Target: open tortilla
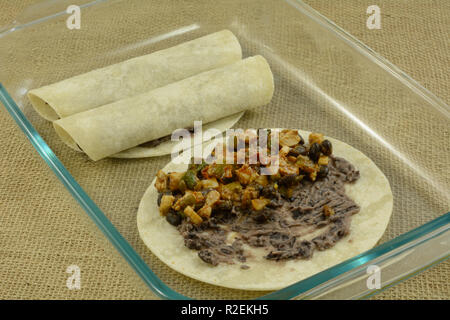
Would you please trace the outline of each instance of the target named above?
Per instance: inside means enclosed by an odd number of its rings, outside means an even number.
[[[354,184],[346,186],[346,193],[351,198],[361,207],[360,212],[352,216],[351,230],[349,235],[340,241],[332,248],[322,251],[315,251],[313,257],[308,260],[273,261],[264,259],[263,254],[259,249],[247,247],[252,253],[253,257],[245,262],[250,268],[246,270],[241,269],[239,264],[220,264],[216,266],[212,266],[199,259],[196,251],[185,247],[183,238],[175,227],[169,224],[164,217],[160,216],[157,201],[158,194],[153,181],[145,193],[140,203],[137,215],[137,224],[140,236],[149,249],[162,261],[171,268],[189,277],[211,284],[230,288],[248,290],[277,290],[299,281],[344,261],[375,246],[385,231],[391,215],[393,206],[393,197],[388,180],[377,166],[366,156],[356,149],[338,140],[326,137],[333,143],[333,155],[349,160],[360,172],[360,179]],[[164,172],[176,171],[181,172],[187,169],[188,164],[177,164],[173,161],[163,168]],[[302,136],[308,136],[309,132],[298,130]]]
[[[83,74],[52,84],[32,90],[27,94],[36,111],[44,118],[52,121],[107,104],[129,97],[146,92],[189,77],[199,73],[217,68],[241,60],[242,54],[240,43],[230,30],[225,30],[183,43],[176,46],[131,59]]]
[[[253,108],[269,103],[273,95],[274,89],[274,83],[273,76],[268,63],[262,56],[254,56],[213,70],[207,71],[136,96],[117,101],[100,107],[79,113],[57,120],[53,124],[57,133],[65,143],[76,150],[83,151],[94,161],[110,156],[139,145],[171,134],[174,130],[192,127],[195,121],[201,120],[204,124]]]

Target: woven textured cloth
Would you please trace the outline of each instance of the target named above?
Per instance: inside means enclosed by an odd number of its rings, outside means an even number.
[[[152,299],[156,296],[147,288],[71,197],[40,157],[5,110],[0,108],[0,139],[3,152],[0,161],[0,299]],[[450,3],[446,0],[376,1],[382,12],[382,27],[379,31],[366,28],[367,8],[374,1],[356,0],[306,0],[305,2],[343,28],[396,65],[446,102],[450,103],[450,75],[446,72],[450,63],[450,45],[448,41],[450,22]],[[25,113],[70,171],[108,216],[157,274],[173,288],[197,298],[250,298],[262,294],[209,286],[179,275],[149,255],[136,233],[135,216],[139,200],[158,168],[169,160],[165,156],[150,163],[145,159],[124,164],[122,160],[109,159],[96,164],[70,150],[58,140],[50,125],[30,110]],[[450,299],[450,262],[444,262],[378,295],[373,299]],[[0,0],[0,26],[6,25],[28,6],[39,2],[31,0]],[[68,66],[64,64],[64,54],[54,61],[58,74],[52,75],[56,79],[63,79],[76,68],[81,72],[88,71],[99,62],[94,59],[79,59],[83,64]],[[284,123],[282,118],[269,118],[263,110],[260,114],[245,115],[240,125],[250,127],[255,123],[268,126],[282,124],[294,128],[295,122]],[[39,57],[44,50],[39,47],[46,39],[35,39],[36,54],[33,58],[35,70],[19,70],[16,77],[24,79],[24,73],[53,72]],[[81,290],[70,290],[65,286],[69,274],[65,272],[69,265],[78,265],[81,271]],[[391,238],[399,233],[399,220],[394,218],[383,240]],[[92,31],[95,36],[111,21],[96,21],[100,27]],[[83,48],[84,42],[74,42],[73,48],[65,48],[65,53]],[[114,41],[126,43],[126,32],[114,35]],[[409,221],[406,230],[419,226],[420,221]],[[155,2],[154,9],[164,11],[163,2]],[[114,57],[100,55],[97,59],[111,59],[110,63],[116,62]],[[447,204],[437,202],[435,207],[443,211]],[[114,3],[111,10],[120,10],[120,3]],[[106,41],[97,43],[99,48],[108,47]],[[280,102],[290,105],[289,99],[294,93]],[[181,12],[179,19],[188,16],[190,12]],[[346,63],[346,56],[333,58]],[[156,15],[156,23],[169,23],[160,21]],[[91,174],[100,170],[103,175]],[[130,28],[141,28],[130,23]],[[136,170],[141,173],[136,180]],[[114,198],[105,200],[112,193]],[[138,5],[131,1],[129,6]],[[8,47],[0,50],[14,50]],[[245,48],[251,53],[253,48]],[[436,123],[438,127],[446,124]],[[400,204],[407,208],[409,204]]]

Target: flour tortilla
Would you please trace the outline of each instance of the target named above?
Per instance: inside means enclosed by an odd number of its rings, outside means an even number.
[[[160,144],[156,146],[152,147],[142,146],[134,147],[111,156],[111,158],[119,158],[128,159],[135,158],[154,157],[167,155],[172,153],[174,149],[178,146],[178,141],[165,141]],[[239,112],[239,113],[211,122],[202,126],[203,132],[213,128],[221,132],[221,133],[232,127],[237,123],[244,113],[245,112]],[[204,135],[201,143],[211,140],[212,136]],[[191,140],[187,145],[190,147],[195,145],[192,137]]]
[[[264,105],[270,102],[274,91],[274,84],[273,75],[267,62],[262,56],[254,56],[217,69],[211,70],[153,90],[148,92],[57,120],[53,124],[57,133],[66,144],[77,150],[82,150],[94,161],[110,156],[139,145],[143,143],[169,135],[175,130],[182,128],[192,127],[195,121],[201,120],[205,124],[245,110]]]
[[[352,163],[360,172],[360,179],[354,184],[346,184],[347,195],[355,201],[361,208],[360,212],[352,217],[350,234],[341,240],[333,247],[324,251],[314,251],[313,257],[309,260],[270,261],[263,258],[263,252],[259,249],[251,249],[255,257],[249,258],[246,263],[250,268],[246,270],[241,269],[239,262],[233,265],[221,264],[215,267],[203,262],[197,255],[198,251],[189,249],[184,246],[184,240],[175,227],[169,224],[159,213],[157,202],[158,193],[154,186],[155,179],[145,193],[140,203],[137,215],[137,223],[139,234],[146,245],[157,257],[171,268],[189,277],[211,284],[235,289],[252,290],[277,290],[304,279],[333,266],[374,247],[381,237],[387,227],[393,209],[393,197],[388,180],[377,166],[366,156],[356,149],[338,140],[326,137],[333,143],[333,154],[344,158]],[[176,164],[172,161],[163,169],[165,173],[173,171],[181,172],[187,170],[187,164]],[[299,131],[304,138],[308,136],[310,132]]]
[[[242,52],[239,42],[230,30],[224,30],[194,40],[182,43],[176,46],[131,59],[67,79],[56,83],[32,90],[27,94],[36,111],[44,118],[52,121],[107,104],[129,97],[146,92],[189,77],[199,73],[217,68],[241,60]]]

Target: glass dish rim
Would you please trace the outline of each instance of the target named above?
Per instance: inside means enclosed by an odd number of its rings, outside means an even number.
[[[158,277],[143,260],[140,256],[81,187],[38,133],[8,93],[5,87],[0,83],[0,100],[15,121],[47,164],[69,192],[112,244],[152,291],[159,297],[165,299],[192,299],[177,292],[169,287],[162,281]],[[384,255],[388,256],[396,250],[413,243],[413,247],[433,238],[433,232],[450,224],[450,212],[449,212],[421,226],[380,245],[306,279],[282,289],[257,298],[258,299],[291,299],[305,293],[310,290]],[[300,0],[284,0],[325,28],[334,33],[352,47],[388,72],[430,103],[433,107],[446,114],[450,114],[450,108],[447,104],[394,65],[327,18]],[[0,38],[7,34],[38,23],[45,22],[66,12],[62,12],[50,15],[0,32]],[[107,1],[109,0],[97,0],[81,6],[86,7]],[[411,276],[419,273],[417,272],[409,275]],[[419,242],[421,238],[426,240]],[[435,264],[431,263],[427,268]]]

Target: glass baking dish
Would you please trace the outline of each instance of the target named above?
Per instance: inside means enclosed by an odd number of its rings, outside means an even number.
[[[220,299],[367,298],[449,257],[450,220],[449,205],[449,157],[448,150],[449,106],[363,44],[301,1],[234,0],[224,1],[165,1],[164,5],[142,0],[132,1],[47,1],[29,8],[10,25],[0,29],[0,100],[39,153],[70,193],[156,296],[169,299],[204,298]],[[247,111],[235,128],[288,127],[319,131],[353,145],[371,158],[385,174],[390,182],[394,196],[394,211],[387,230],[377,247],[291,286],[275,292],[242,291],[215,287],[180,275],[162,264],[143,244],[137,232],[135,214],[139,201],[158,169],[170,160],[170,156],[134,160],[106,159],[93,163],[84,155],[69,149],[60,141],[49,122],[40,118],[32,108],[26,96],[28,90],[201,36],[221,29],[229,29],[239,38],[245,57],[261,53],[268,61],[274,74],[276,90],[271,104],[256,111]],[[81,6],[81,29],[69,30],[66,26],[67,14],[64,9],[72,3]],[[382,271],[381,288],[368,289],[369,265],[377,265]]]

